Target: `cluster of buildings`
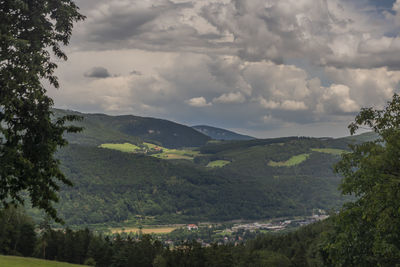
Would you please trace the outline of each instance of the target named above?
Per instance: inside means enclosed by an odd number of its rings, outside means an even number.
[[[199,228],[199,226],[195,224],[186,224],[183,229],[190,231],[190,236],[204,247],[208,247],[211,243],[216,243],[220,245],[229,243],[237,245],[244,242],[248,239],[254,238],[260,233],[264,231],[272,232],[284,230],[290,228],[297,228],[297,227],[313,223],[328,218],[324,211],[319,210],[312,216],[294,219],[283,219],[265,223],[254,222],[250,223],[242,223],[234,224],[232,227],[224,229],[222,225],[216,227],[212,225],[204,225]],[[178,241],[173,238],[169,237],[164,242],[165,245],[173,246]]]
[[[287,220],[283,220],[274,222],[264,223],[257,223],[259,222],[244,224],[239,224],[234,226],[230,229],[226,229],[228,230],[226,231],[237,232],[240,230],[248,231],[252,232],[256,230],[261,230],[278,231],[283,230],[290,226],[291,227],[295,227],[307,225],[328,218],[329,216],[325,214],[315,214],[315,215],[308,217],[300,219]]]

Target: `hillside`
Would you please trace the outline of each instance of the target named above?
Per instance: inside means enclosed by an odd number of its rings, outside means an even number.
[[[374,141],[377,139],[378,139],[378,135],[374,132],[365,132],[367,133],[358,134],[360,135],[349,136],[341,138],[340,139],[352,142],[359,143],[365,142]]]
[[[78,144],[98,146],[104,143],[122,143],[126,142],[134,144],[138,144],[147,141],[159,144],[169,148],[192,147],[198,147],[204,145],[211,138],[187,126],[176,123],[166,120],[128,115],[118,116],[111,116],[103,114],[87,114],[71,111],[62,110],[58,109],[54,109],[55,116],[58,117],[69,114],[80,115],[84,120],[72,124],[85,128],[80,134],[66,134],[67,140],[72,144]]]
[[[6,256],[0,255],[0,266],[7,267],[83,267],[87,265],[80,265],[61,262],[45,260],[30,258],[19,257],[13,256]]]
[[[345,200],[337,189],[341,178],[333,173],[333,165],[353,140],[346,139],[291,137],[280,138],[207,142],[209,138],[189,127],[161,120],[131,116],[109,116],[101,114],[79,114],[85,118],[81,123],[86,129],[82,134],[68,135],[71,145],[60,150],[57,155],[62,164],[62,170],[73,183],[75,187],[63,187],[60,196],[60,202],[57,206],[60,215],[68,225],[97,224],[136,224],[140,222],[150,224],[183,223],[197,221],[223,221],[241,219],[253,220],[257,219],[287,216],[308,215],[315,209],[322,209],[326,210],[339,207]],[[158,141],[145,139],[145,133],[148,128],[161,130]],[[168,146],[190,146],[204,144],[199,148],[168,148]],[[181,140],[174,139],[173,133],[183,134]],[[59,115],[67,112],[58,110]],[[158,142],[163,144],[153,145]]]
[[[340,149],[345,145],[331,140],[329,142],[316,139],[300,139],[294,138],[265,145],[266,140],[262,140],[249,146],[249,141],[239,142],[242,146],[231,148],[224,144],[218,145],[224,148],[214,153],[200,154],[192,160],[176,160],[169,161],[141,154],[127,153],[114,150],[73,144],[60,151],[58,156],[61,160],[64,173],[73,181],[74,187],[63,187],[61,194],[61,199],[58,210],[68,224],[85,224],[136,221],[143,216],[146,223],[169,223],[199,221],[221,221],[237,219],[253,219],[310,214],[314,208],[329,209],[338,206],[344,201],[337,190],[340,179],[332,173],[332,164],[338,160],[338,155],[330,153],[320,152],[312,149],[328,147]],[[270,161],[283,162],[298,154],[308,154],[306,159],[293,165],[278,167],[271,166]],[[214,168],[206,167],[212,162],[223,160],[228,164]]]
[[[251,140],[256,138],[249,136],[240,134],[227,130],[215,127],[208,126],[204,125],[200,125],[196,126],[191,127],[202,133],[210,137],[215,140]]]

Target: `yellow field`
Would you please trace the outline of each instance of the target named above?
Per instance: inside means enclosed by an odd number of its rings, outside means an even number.
[[[167,234],[172,232],[173,231],[179,227],[161,227],[159,228],[143,228],[142,231],[143,234]],[[122,232],[128,233],[132,232],[133,233],[137,233],[139,232],[139,228],[133,227],[129,227],[125,228],[112,228],[110,229],[113,234],[116,233],[124,233]]]

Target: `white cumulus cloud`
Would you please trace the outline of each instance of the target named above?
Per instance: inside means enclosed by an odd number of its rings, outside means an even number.
[[[186,101],[187,104],[193,107],[204,107],[211,106],[212,104],[207,102],[207,100],[203,97],[194,97],[196,98],[192,98]]]
[[[230,92],[232,93],[227,93],[223,94],[218,97],[213,99],[213,102],[216,103],[241,103],[245,102],[246,99],[244,95],[240,92]]]

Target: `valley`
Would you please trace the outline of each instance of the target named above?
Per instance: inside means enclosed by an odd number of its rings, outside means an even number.
[[[346,199],[337,190],[340,180],[332,171],[333,164],[339,160],[340,156],[354,140],[325,138],[289,137],[266,139],[236,140],[214,140],[187,126],[156,119],[144,118],[145,123],[138,123],[142,118],[131,116],[108,116],[100,114],[80,114],[84,119],[78,124],[85,128],[80,134],[66,135],[70,144],[58,152],[57,156],[62,164],[62,170],[75,186],[63,186],[60,195],[60,201],[56,207],[60,215],[69,227],[80,227],[85,226],[95,229],[132,227],[138,228],[142,225],[157,225],[186,224],[194,222],[219,222],[235,220],[255,220],[294,216],[310,216],[314,209],[328,210],[338,208]],[[41,214],[33,209],[28,213],[39,221]],[[134,135],[130,132],[156,134],[155,139],[149,139],[149,135]],[[70,111],[56,110],[56,115],[75,114]],[[160,122],[166,132],[162,131],[156,122]],[[183,144],[181,139],[191,141]],[[181,137],[181,132],[189,135]],[[203,141],[202,145],[193,145]]]
[[[254,238],[260,234],[269,234],[285,233],[293,231],[299,227],[307,225],[327,219],[329,217],[324,210],[318,210],[311,216],[303,216],[280,218],[276,218],[267,220],[247,221],[237,221],[216,222],[212,223],[208,222],[200,222],[189,224],[181,224],[153,226],[130,227],[110,228],[100,231],[101,234],[113,238],[120,236],[123,238],[129,238],[139,240],[141,236],[147,234],[160,241],[166,246],[174,247],[179,245],[184,240],[195,240],[204,247],[208,247],[212,244],[244,244],[245,242]]]

